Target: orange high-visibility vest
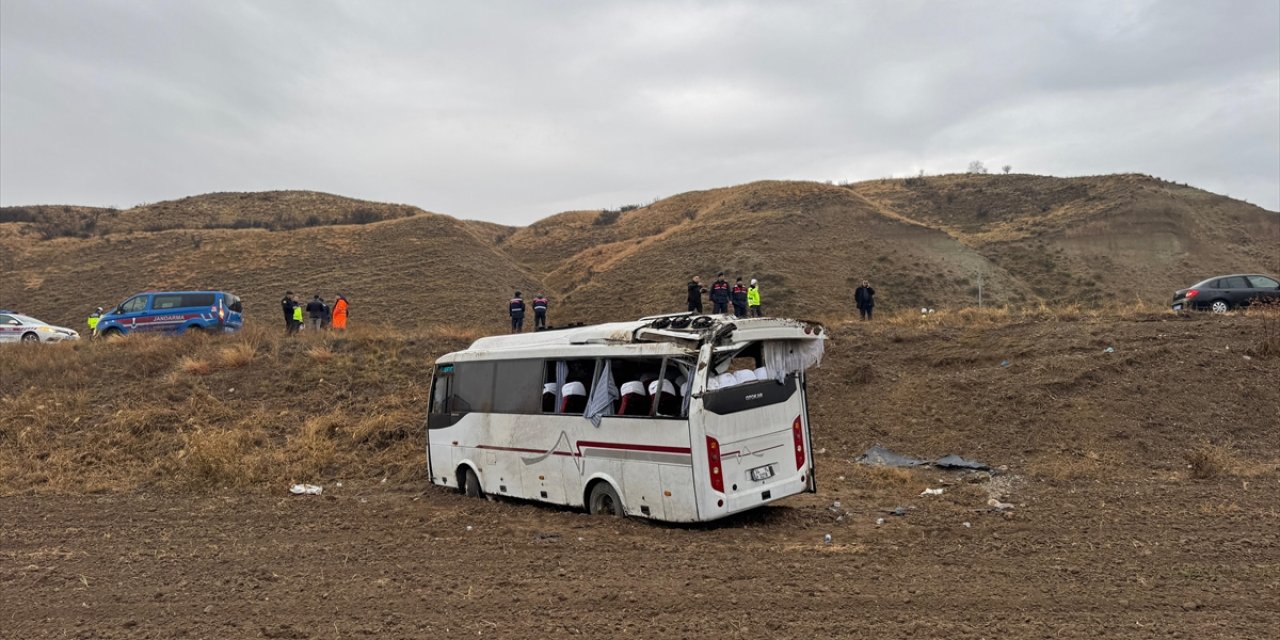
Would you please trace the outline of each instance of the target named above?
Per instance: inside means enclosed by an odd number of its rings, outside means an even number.
[[[348,309],[348,302],[344,299],[340,298],[335,302],[332,313],[331,326],[336,329],[345,329],[347,321]]]

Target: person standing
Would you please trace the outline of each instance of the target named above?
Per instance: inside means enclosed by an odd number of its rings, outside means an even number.
[[[868,281],[864,281],[855,291],[855,302],[860,313],[860,319],[864,321],[872,319],[872,314],[874,306],[874,300],[875,290],[871,286]]]
[[[719,273],[716,280],[711,287],[710,296],[713,306],[713,314],[723,314],[727,313],[731,295],[731,289],[729,284],[724,278],[724,273]]]
[[[281,301],[283,317],[287,335],[293,335],[297,330],[295,323],[295,312],[298,307],[292,291],[287,291]]]
[[[293,328],[294,334],[304,326],[304,309],[303,305],[295,300],[293,310]]]
[[[514,297],[509,303],[509,312],[511,319],[511,333],[522,333],[523,320],[526,309],[526,305],[521,296],[521,291],[516,291]]]
[[[731,298],[734,310],[734,315],[739,318],[743,318],[747,317],[748,296],[748,289],[743,283],[742,278],[738,277],[736,280],[731,292]]]
[[[337,294],[337,298],[333,306],[332,319],[332,327],[336,330],[346,330],[349,309],[349,304],[346,298],[341,294]]]
[[[546,317],[549,305],[549,301],[543,293],[539,292],[533,300],[532,305],[535,316],[535,330],[546,328]]]
[[[757,279],[751,279],[747,294],[749,317],[762,317],[761,297]]]
[[[90,337],[96,336],[99,320],[104,311],[102,307],[97,307],[95,311],[89,315],[86,322],[88,326]]]
[[[703,314],[702,294],[706,293],[706,289],[701,285],[700,276],[694,275],[688,285],[688,311]]]
[[[309,320],[310,328],[317,331],[321,329],[323,324],[325,313],[325,303],[319,294],[315,294],[314,298],[306,306],[306,310]]]

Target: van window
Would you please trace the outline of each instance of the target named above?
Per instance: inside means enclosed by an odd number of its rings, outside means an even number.
[[[154,296],[152,310],[160,310],[195,307],[210,307],[214,305],[215,295],[211,293],[196,293],[192,294],[158,294]]]
[[[139,312],[145,310],[147,302],[147,296],[137,296],[130,299],[121,305],[121,307],[124,313],[130,313]]]

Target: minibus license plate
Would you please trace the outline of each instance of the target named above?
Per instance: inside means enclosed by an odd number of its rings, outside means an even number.
[[[766,466],[760,467],[750,470],[750,476],[753,481],[762,481],[773,477],[774,472],[771,464]]]

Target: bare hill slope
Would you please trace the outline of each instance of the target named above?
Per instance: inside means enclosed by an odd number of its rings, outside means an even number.
[[[809,182],[768,181],[681,194],[629,210],[564,212],[522,228],[458,219],[403,205],[380,204],[312,192],[218,193],[118,210],[62,206],[8,207],[0,211],[0,306],[16,306],[58,322],[78,323],[88,309],[148,288],[207,287],[232,290],[246,297],[252,310],[274,320],[274,303],[286,288],[327,297],[340,289],[354,300],[353,319],[400,323],[479,322],[497,329],[504,320],[503,304],[513,289],[545,289],[554,299],[552,323],[610,319],[684,308],[684,285],[691,273],[760,279],[767,312],[802,316],[847,314],[853,286],[865,277],[877,285],[880,309],[974,304],[981,273],[985,302],[996,304],[1164,302],[1173,289],[1220,272],[1280,271],[1280,215],[1240,201],[1145,176],[1133,174],[1076,178],[964,174],[834,185]]]
[[[513,287],[535,287],[539,278],[512,261],[468,224],[447,216],[425,214],[370,224],[309,228],[279,232],[254,229],[173,230],[34,242],[0,230],[0,263],[7,275],[0,279],[0,306],[14,306],[43,319],[79,328],[92,307],[116,305],[134,292],[151,289],[213,288],[233,291],[244,298],[249,316],[274,323],[279,318],[277,303],[286,289],[308,298],[315,292],[330,300],[340,291],[352,301],[352,320],[420,324],[449,318],[483,323],[487,317],[500,327],[503,301]]]

